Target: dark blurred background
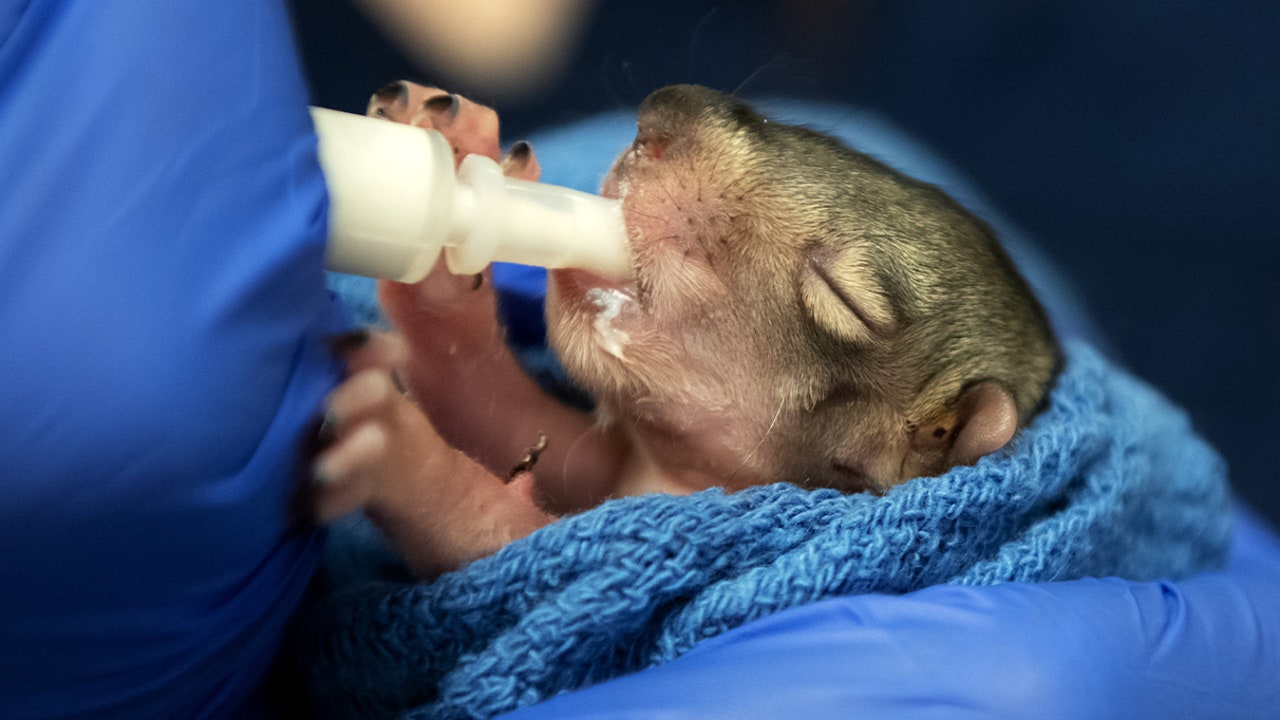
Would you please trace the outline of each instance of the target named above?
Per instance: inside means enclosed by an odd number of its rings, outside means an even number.
[[[1026,229],[1073,280],[1120,360],[1189,410],[1195,424],[1227,456],[1238,491],[1274,522],[1280,523],[1280,486],[1272,479],[1280,446],[1280,250],[1280,2],[1223,0],[1214,3],[1167,0],[985,0],[947,4],[924,0],[757,0],[732,3],[665,0],[595,5],[561,75],[521,96],[492,97],[443,70],[412,63],[344,0],[295,0],[293,10],[315,104],[361,113],[373,87],[401,76],[431,81],[496,106],[506,140],[606,109],[632,108],[650,91],[671,82],[695,82],[749,96],[783,94],[845,102],[876,110],[926,143],[969,176],[1008,217]]]

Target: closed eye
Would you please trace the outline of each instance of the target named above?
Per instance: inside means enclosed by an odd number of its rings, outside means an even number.
[[[863,309],[861,305],[831,274],[826,266],[812,256],[807,259],[811,269],[829,289],[834,296],[863,324],[873,337],[883,339],[891,334],[889,329]]]

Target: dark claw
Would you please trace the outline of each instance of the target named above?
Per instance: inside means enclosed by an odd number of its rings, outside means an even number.
[[[336,356],[340,357],[367,344],[371,336],[368,328],[360,328],[352,331],[330,336],[326,339],[332,353]]]
[[[510,472],[507,479],[509,481],[524,472],[531,472],[540,455],[548,447],[548,441],[545,434],[540,434],[538,441],[532,446]]]
[[[313,486],[318,480],[313,474],[313,469],[317,456],[333,444],[336,439],[333,419],[326,414],[314,418],[309,422],[303,434],[297,465],[297,474],[289,503],[288,514],[291,530],[301,532],[314,527]]]
[[[443,94],[435,96],[424,101],[423,108],[431,113],[436,114],[447,112],[450,119],[455,118],[460,110],[460,102],[457,94]]]

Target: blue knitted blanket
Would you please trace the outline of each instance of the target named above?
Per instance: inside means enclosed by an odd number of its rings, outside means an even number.
[[[1185,415],[1157,393],[1079,342],[1066,348],[1067,362],[1046,410],[1005,451],[940,476],[906,482],[880,497],[807,490],[780,483],[729,495],[713,490],[686,497],[656,495],[616,500],[549,526],[491,556],[429,584],[372,582],[337,591],[315,612],[306,656],[313,698],[322,712],[342,717],[485,718],[676,657],[702,640],[767,614],[824,598],[855,593],[903,593],[939,583],[984,584],[1115,575],[1137,580],[1181,576],[1221,561],[1229,536],[1224,462],[1191,429]]]

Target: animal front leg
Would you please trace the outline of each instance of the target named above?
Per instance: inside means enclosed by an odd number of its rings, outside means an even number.
[[[524,476],[508,483],[444,441],[424,413],[402,394],[390,371],[374,362],[366,365],[352,355],[353,374],[326,399],[325,420],[333,441],[315,458],[313,492],[317,518],[323,521],[352,510],[363,509],[402,554],[412,572],[429,578],[484,556],[554,520],[553,516],[541,510],[532,496],[532,479]]]

